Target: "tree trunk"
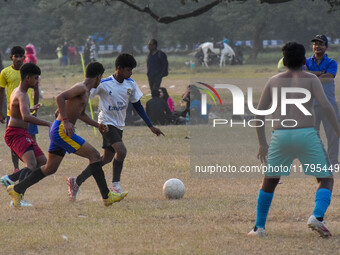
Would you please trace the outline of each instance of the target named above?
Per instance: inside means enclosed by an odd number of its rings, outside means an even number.
[[[262,20],[264,21],[259,22],[259,23],[256,27],[254,34],[253,41],[253,45],[251,53],[249,57],[249,59],[251,62],[255,62],[258,54],[263,48],[262,37],[262,33],[264,30],[266,26],[266,21]]]

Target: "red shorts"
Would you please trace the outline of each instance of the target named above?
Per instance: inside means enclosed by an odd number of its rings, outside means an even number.
[[[32,145],[32,147],[36,158],[45,154],[43,152],[38,145],[32,138],[29,134],[29,133],[26,129],[14,127],[8,127],[5,132],[4,138],[6,143],[10,148],[10,149],[16,153],[18,157],[22,160],[22,156]]]

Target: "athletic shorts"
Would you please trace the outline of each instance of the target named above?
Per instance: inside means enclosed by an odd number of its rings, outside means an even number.
[[[38,126],[34,124],[30,123],[29,124],[28,131],[30,135],[34,135],[38,134]],[[10,116],[7,116],[6,121],[6,128],[8,127],[9,119],[10,121]]]
[[[79,136],[75,134],[71,137],[67,136],[64,131],[63,122],[56,120],[52,123],[52,124],[49,131],[50,139],[50,145],[48,150],[49,152],[60,156],[64,156],[66,152],[71,153],[73,153],[77,151],[85,142],[85,140]]]
[[[22,155],[27,151],[33,149],[36,158],[45,154],[43,152],[38,145],[32,138],[27,130],[22,128],[14,127],[8,127],[5,132],[4,138],[6,143],[15,154],[22,160]]]
[[[313,128],[301,128],[297,129],[282,129],[273,131],[268,153],[267,170],[266,176],[274,176],[289,175],[291,170],[291,166],[294,159],[298,159],[301,163],[303,172],[307,175],[312,175],[318,178],[328,177],[332,176],[332,172],[330,168],[328,157],[317,131]],[[300,171],[300,167],[296,169]]]
[[[102,148],[105,149],[109,149],[112,151],[114,151],[113,147],[112,149],[112,144],[119,142],[122,142],[123,130],[121,130],[111,125],[108,125],[109,131],[105,133],[101,133],[103,138],[103,143]]]

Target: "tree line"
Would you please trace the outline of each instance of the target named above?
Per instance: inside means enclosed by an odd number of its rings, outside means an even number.
[[[1,22],[0,31],[1,36],[0,47],[1,52],[14,45],[24,45],[30,42],[41,48],[41,54],[53,55],[57,46],[65,41],[71,41],[76,45],[83,45],[89,35],[96,35],[100,44],[118,44],[123,45],[123,50],[130,52],[147,44],[149,38],[157,38],[160,47],[167,47],[181,45],[188,45],[190,50],[196,44],[208,41],[220,41],[226,36],[232,44],[238,40],[253,40],[252,58],[256,59],[258,52],[262,50],[262,40],[274,39],[287,41],[296,40],[308,46],[310,40],[315,34],[322,33],[333,38],[340,38],[340,17],[338,11],[329,11],[335,8],[338,1],[321,0],[317,1],[295,0],[260,0],[218,1],[218,5],[198,15],[177,20],[167,24],[158,21],[147,13],[139,11],[125,3],[130,1],[104,1],[26,0],[2,1],[0,8],[0,18]],[[145,6],[160,17],[173,17],[192,12],[214,2],[209,0],[175,1],[153,0],[136,0],[132,2],[137,6]],[[269,4],[265,2],[281,2],[277,4]]]

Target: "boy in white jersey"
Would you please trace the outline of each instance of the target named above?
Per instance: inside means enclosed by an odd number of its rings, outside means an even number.
[[[114,74],[107,78],[102,80],[99,86],[95,89],[91,90],[90,98],[98,95],[100,100],[99,103],[100,112],[98,118],[98,122],[109,126],[109,132],[102,133],[103,139],[103,146],[104,151],[102,157],[102,165],[109,163],[114,157],[113,164],[113,168],[112,191],[121,193],[120,178],[124,162],[127,152],[126,148],[122,140],[123,130],[125,125],[126,111],[130,100],[137,112],[145,122],[152,132],[158,136],[163,134],[161,130],[153,126],[142,105],[140,99],[143,95],[135,81],[130,78],[132,74],[132,69],[136,67],[137,63],[133,56],[129,54],[123,53],[116,58],[115,65],[116,70]],[[70,201],[75,201],[79,187],[85,180],[91,176],[91,172],[86,168],[78,177],[69,177],[68,180]]]

